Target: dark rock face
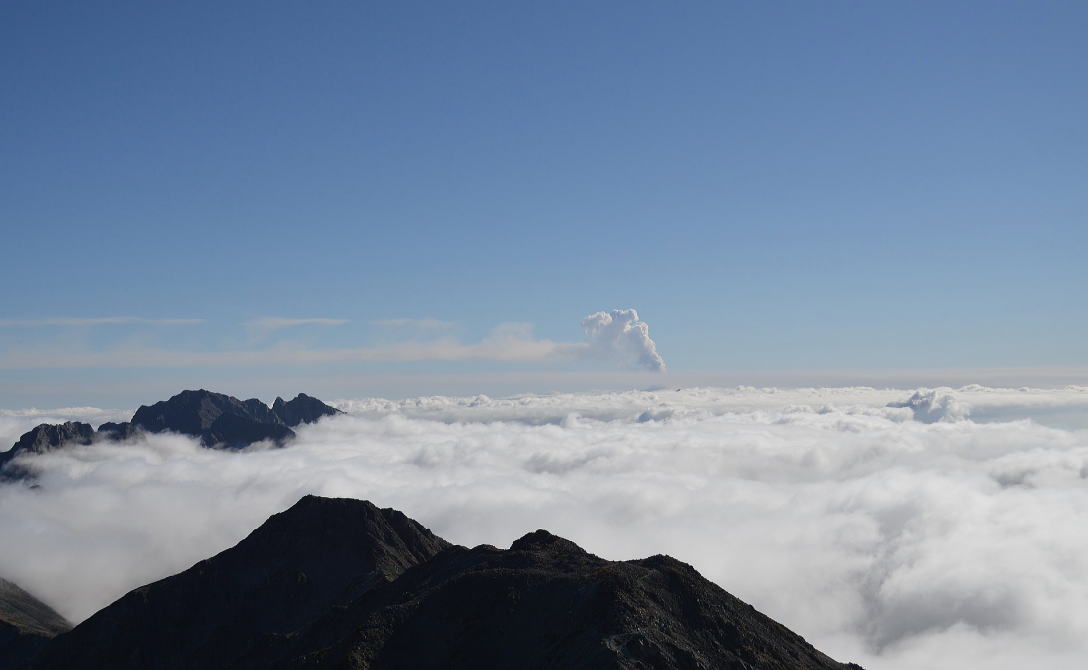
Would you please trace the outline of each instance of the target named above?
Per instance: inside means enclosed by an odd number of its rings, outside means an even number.
[[[51,608],[38,600],[13,583],[0,578],[0,670],[11,670],[22,667],[43,649],[47,642],[55,636],[70,629],[71,625]]]
[[[87,445],[91,444],[94,438],[94,429],[88,424],[77,422],[67,422],[63,424],[41,424],[21,436],[11,449],[0,454],[0,478],[19,478],[27,475],[22,468],[9,465],[11,460],[22,453],[42,453],[68,444]]]
[[[18,442],[13,446],[13,450],[41,453],[55,447],[70,443],[86,445],[92,442],[94,435],[94,429],[88,424],[77,422],[67,422],[63,424],[41,424],[21,436]]]
[[[486,545],[470,549],[450,545],[402,514],[361,501],[307,497],[286,512],[274,516],[235,547],[180,574],[133,591],[48,645],[34,668],[285,668],[330,667],[374,670],[400,668],[687,668],[844,670],[850,667],[833,661],[793,633],[700,576],[692,567],[666,556],[621,562],[607,561],[543,530],[528,534],[505,551]]]
[[[96,438],[112,441],[124,441],[142,434],[141,430],[130,422],[106,422],[99,426],[96,433]]]
[[[394,582],[371,591],[344,610],[336,610],[295,637],[272,639],[263,652],[237,667],[302,668],[335,667],[359,669],[438,668],[670,669],[846,669],[798,636],[700,576],[691,566],[665,556],[615,563],[587,553],[568,540],[544,537],[540,531],[505,551],[488,547],[452,549],[409,571]]]
[[[226,668],[246,658],[265,637],[301,629],[325,613],[390,580],[448,547],[448,543],[397,511],[378,508],[366,501],[306,497],[287,511],[275,515],[236,546],[181,573],[133,591],[78,626],[50,647],[40,660],[38,667],[89,668]]]
[[[294,436],[294,432],[280,421],[265,404],[256,399],[242,401],[228,395],[202,390],[182,392],[165,401],[161,401],[150,406],[141,406],[132,417],[131,423],[142,430],[152,433],[170,431],[200,437],[202,445],[210,447],[240,448],[267,438],[280,445]]]
[[[301,394],[288,403],[277,397],[272,409],[257,399],[239,400],[228,395],[202,390],[181,392],[168,400],[139,408],[130,423],[137,428],[152,433],[171,431],[199,437],[204,445],[210,447],[241,448],[262,440],[269,440],[280,446],[296,435],[290,428],[303,423],[313,423],[322,417],[338,414],[339,411],[312,397]]]
[[[313,423],[325,416],[332,416],[340,413],[340,411],[315,398],[300,392],[293,400],[286,402],[278,396],[272,406],[272,411],[285,425],[293,427],[303,423]]]

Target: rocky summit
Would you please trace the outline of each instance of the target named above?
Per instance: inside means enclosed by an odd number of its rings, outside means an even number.
[[[256,398],[243,401],[230,396],[201,389],[196,391],[184,391],[167,400],[138,408],[130,423],[138,429],[154,433],[169,431],[200,437],[203,444],[210,447],[240,448],[259,441],[268,440],[281,445],[296,435],[291,429],[303,423],[312,423],[324,416],[336,415],[339,411],[310,396],[300,394],[288,403],[277,397],[272,409]]]
[[[88,445],[97,440],[123,441],[147,433],[173,432],[199,438],[203,446],[211,448],[239,449],[266,440],[281,446],[294,437],[294,427],[315,422],[324,417],[339,414],[338,410],[311,396],[300,393],[290,402],[277,397],[271,408],[256,398],[242,401],[231,396],[201,389],[183,391],[167,400],[140,407],[128,422],[105,422],[96,430],[86,423],[41,424],[21,436],[11,449],[0,454],[0,478],[12,479],[25,478],[30,473],[10,464],[10,460],[23,453],[41,453],[59,447],[73,445]]]
[[[271,408],[274,415],[287,426],[297,426],[304,423],[313,423],[325,416],[331,416],[341,412],[317,399],[300,392],[292,401],[284,401],[281,397],[276,398]]]
[[[857,666],[838,663],[809,645],[805,640],[699,575],[692,567],[665,555],[630,561],[607,561],[541,529],[524,536],[506,550],[485,545],[470,549],[450,544],[402,514],[364,501],[307,497],[285,512],[276,515],[234,547],[179,574],[135,590],[48,644],[31,668],[349,668],[358,669],[431,668],[800,669],[843,670]]]
[[[240,448],[261,440],[268,440],[281,445],[294,436],[294,432],[272,412],[270,408],[258,399],[240,400],[234,397],[201,389],[194,391],[184,391],[165,401],[161,401],[149,406],[141,406],[130,419],[133,426],[150,433],[173,432],[199,437],[203,445],[210,447]]]
[[[67,422],[62,424],[41,424],[23,434],[17,442],[7,451],[0,454],[0,480],[25,477],[27,473],[24,469],[10,463],[16,456],[27,453],[39,454],[61,446],[72,445],[90,445],[94,439],[95,431],[91,425],[78,422]]]
[[[72,626],[51,608],[38,600],[18,586],[0,578],[0,670],[12,670],[22,667],[41,651],[49,640],[58,634],[69,630]]]
[[[36,667],[163,668],[229,668],[250,658],[270,640],[304,629],[322,617],[446,549],[450,545],[399,512],[354,500],[307,497],[286,511],[274,516],[234,547],[179,574],[135,590],[88,619],[48,650]]]

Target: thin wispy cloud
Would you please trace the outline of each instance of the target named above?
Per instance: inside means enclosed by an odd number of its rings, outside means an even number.
[[[308,325],[320,325],[329,326],[342,325],[348,323],[349,319],[335,318],[297,318],[275,317],[263,317],[248,321],[243,325],[271,331],[280,329]]]
[[[452,328],[456,325],[454,322],[441,320],[433,318],[388,318],[369,321],[370,325],[382,327],[395,328],[412,328],[426,331],[447,330]]]
[[[391,363],[429,361],[480,361],[554,363],[584,360],[609,360],[627,368],[664,372],[665,365],[648,333],[648,325],[639,320],[636,310],[614,310],[588,316],[583,322],[587,340],[582,342],[561,342],[533,337],[531,323],[502,323],[478,343],[463,343],[451,338],[396,343],[391,345],[327,349],[312,349],[293,345],[264,348],[211,351],[175,350],[150,347],[128,347],[96,351],[41,349],[10,351],[0,356],[0,369],[42,369],[132,367],[202,367],[288,365],[315,365],[335,363]],[[312,323],[332,325],[344,321],[337,319],[291,319],[268,317],[247,323],[253,328],[276,328]]]
[[[55,317],[16,319],[0,319],[0,327],[39,327],[43,326],[80,327],[100,325],[133,324],[166,325],[187,325],[204,323],[207,319],[197,318],[154,318],[131,316],[112,316],[110,317]]]
[[[244,366],[261,365],[310,365],[336,363],[488,360],[505,361],[543,361],[573,358],[585,345],[552,342],[548,340],[518,340],[517,339],[486,340],[475,344],[463,344],[450,340],[423,342],[408,342],[390,346],[330,349],[312,349],[292,347],[277,347],[265,349],[220,351],[189,351],[152,348],[128,348],[103,351],[25,351],[0,355],[0,369],[42,369],[132,367]]]

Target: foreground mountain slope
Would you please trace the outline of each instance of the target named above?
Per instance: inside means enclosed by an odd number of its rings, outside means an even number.
[[[692,567],[666,556],[623,562],[607,561],[543,530],[519,539],[506,551],[484,546],[473,549],[453,548],[309,626],[301,635],[270,640],[265,649],[237,667],[390,669],[401,668],[602,668],[841,669],[846,667],[813,648],[805,640],[700,576]]]
[[[35,667],[78,668],[225,668],[250,651],[254,643],[269,634],[293,632],[338,605],[345,604],[446,548],[448,544],[396,510],[378,508],[368,502],[344,499],[324,499],[307,496],[287,511],[275,515],[237,545],[176,575],[137,589],[96,614],[50,645]]]
[[[7,670],[21,667],[38,653],[51,638],[70,629],[71,625],[51,608],[35,598],[15,584],[0,578],[0,670]]]
[[[487,545],[470,549],[450,545],[398,512],[361,501],[307,497],[285,512],[274,516],[238,545],[182,573],[135,590],[50,643],[33,668],[333,668],[767,668],[829,670],[847,668],[814,649],[801,638],[703,578],[692,567],[665,556],[622,562],[606,561],[544,531],[531,532],[504,551]]]

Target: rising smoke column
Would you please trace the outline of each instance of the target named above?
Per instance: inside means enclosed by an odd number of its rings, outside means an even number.
[[[589,315],[582,320],[582,326],[589,340],[590,350],[596,354],[609,358],[618,358],[627,364],[658,372],[664,372],[666,368],[665,364],[648,332],[648,324],[640,320],[636,309],[626,309],[607,312],[602,311]]]

